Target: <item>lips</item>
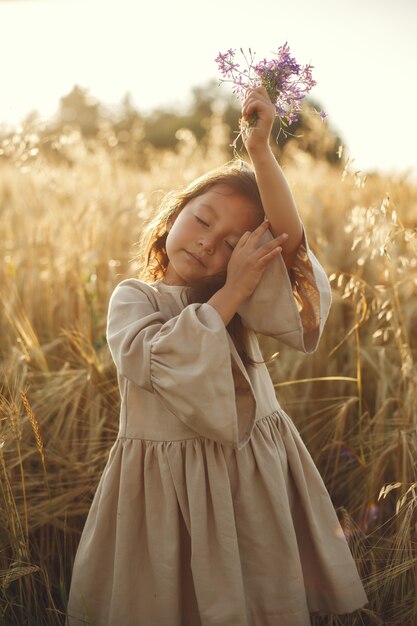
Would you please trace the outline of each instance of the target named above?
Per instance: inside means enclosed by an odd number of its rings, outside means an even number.
[[[187,255],[191,258],[191,260],[199,265],[204,268],[206,268],[206,266],[200,258],[192,253],[188,251],[186,251]]]

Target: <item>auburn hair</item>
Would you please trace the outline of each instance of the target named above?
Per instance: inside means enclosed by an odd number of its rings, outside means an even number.
[[[259,224],[263,220],[265,215],[254,171],[248,164],[241,160],[235,159],[203,175],[181,189],[171,191],[164,196],[156,216],[147,223],[139,243],[139,260],[141,268],[139,277],[146,282],[155,282],[162,279],[167,269],[169,261],[166,250],[166,242],[169,224],[181,211],[189,201],[207,192],[215,186],[220,185],[226,185],[234,192],[250,200],[259,215]],[[188,297],[189,303],[196,302],[207,302],[214,293],[224,285],[226,278],[226,271],[224,274],[211,277],[196,285],[191,285]],[[228,326],[229,332],[244,363],[255,365],[256,361],[247,353],[247,331],[243,324],[239,315],[235,314]]]

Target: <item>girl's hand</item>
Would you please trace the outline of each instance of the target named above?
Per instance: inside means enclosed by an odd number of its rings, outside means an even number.
[[[256,118],[256,122],[254,126],[247,129],[243,134],[245,146],[249,154],[258,150],[269,147],[269,140],[276,112],[275,107],[270,99],[266,90],[263,86],[248,90],[242,106],[242,117],[245,123],[252,123],[249,121]]]
[[[267,230],[269,226],[269,221],[264,221],[259,227],[252,232],[247,232],[243,234],[235,248],[229,261],[227,269],[227,276],[224,288],[229,291],[232,296],[242,301],[249,297],[253,292],[258,284],[268,264],[280,254],[282,250],[281,245],[287,240],[288,236],[286,233],[282,234],[265,244],[259,245],[259,242],[262,236]]]

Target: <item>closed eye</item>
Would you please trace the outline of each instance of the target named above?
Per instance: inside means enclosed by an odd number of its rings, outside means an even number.
[[[225,240],[226,245],[233,251],[235,248],[236,247],[232,244],[226,241]]]
[[[208,223],[203,220],[196,215],[195,216],[196,220],[200,223],[206,226],[208,226]]]

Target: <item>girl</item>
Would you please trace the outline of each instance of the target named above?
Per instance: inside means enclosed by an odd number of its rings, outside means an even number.
[[[94,499],[75,558],[68,608],[68,625],[108,626],[308,626],[311,612],[349,613],[363,606],[367,601],[358,573],[325,486],[293,423],[280,406],[259,348],[255,333],[270,335],[305,353],[316,350],[330,306],[330,288],[326,276],[309,246],[289,188],[268,144],[275,112],[264,88],[249,90],[242,112],[245,119],[256,113],[256,127],[244,140],[254,171],[240,162],[227,165],[197,180],[178,196],[169,195],[148,237],[143,280],[129,279],[119,284],[110,299],[107,340],[117,368],[121,399],[120,429]]]

